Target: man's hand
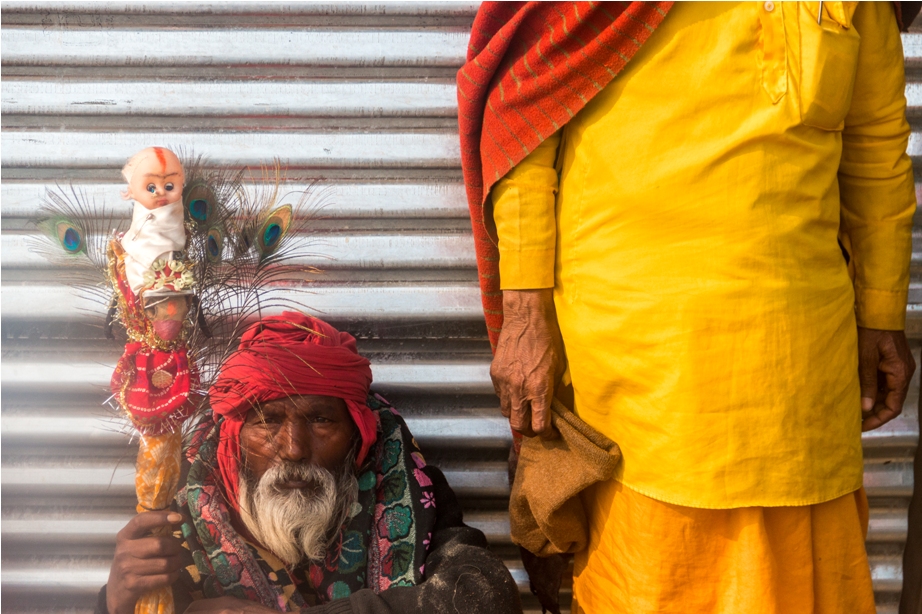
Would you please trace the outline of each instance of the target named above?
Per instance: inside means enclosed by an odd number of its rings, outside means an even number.
[[[556,386],[565,369],[564,349],[554,307],[552,289],[503,291],[504,322],[491,368],[491,377],[500,401],[503,416],[509,418],[511,427],[527,436],[556,437],[550,418],[550,407]]]
[[[150,590],[169,586],[178,579],[182,564],[181,554],[182,548],[180,541],[172,536],[151,536],[151,530],[169,531],[182,522],[182,516],[175,512],[157,511],[138,514],[118,533],[115,553],[106,588],[108,614],[133,614],[137,599]]]
[[[259,604],[230,597],[219,597],[221,598],[207,599],[194,602],[185,610],[184,614],[277,614],[276,610],[267,608]]]
[[[862,431],[868,431],[880,427],[900,414],[906,397],[910,380],[915,370],[915,364],[904,332],[869,329],[858,326],[859,378],[861,390],[862,422]]]

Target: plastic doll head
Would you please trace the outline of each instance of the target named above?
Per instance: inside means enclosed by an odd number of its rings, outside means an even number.
[[[161,147],[150,147],[134,155],[122,169],[122,175],[128,183],[128,187],[122,196],[127,199],[133,199],[147,209],[155,209],[181,200],[184,183],[184,173],[180,160],[172,151]]]

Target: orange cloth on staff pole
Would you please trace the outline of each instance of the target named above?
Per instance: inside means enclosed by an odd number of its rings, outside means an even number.
[[[868,503],[863,489],[827,502],[808,506],[714,510],[684,507],[655,501],[614,481],[598,484],[586,493],[587,510],[592,518],[589,547],[575,557],[573,614],[744,614],[872,614],[876,611],[870,573],[864,544],[868,522]]]

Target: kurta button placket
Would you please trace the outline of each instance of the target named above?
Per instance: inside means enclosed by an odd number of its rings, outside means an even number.
[[[762,85],[773,104],[778,104],[787,92],[787,56],[785,27],[783,21],[782,7],[778,6],[771,0],[767,0],[763,5],[764,12],[758,14],[761,26],[760,41],[761,64],[761,75]],[[775,13],[776,8],[780,9]]]

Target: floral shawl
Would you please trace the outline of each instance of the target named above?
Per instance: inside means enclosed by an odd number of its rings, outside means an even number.
[[[424,578],[424,564],[436,519],[435,501],[431,481],[424,471],[425,461],[403,418],[378,395],[371,395],[367,401],[377,417],[378,437],[370,455],[358,472],[359,493],[357,502],[324,561],[288,568],[269,552],[247,541],[233,529],[217,469],[218,426],[204,424],[194,432],[187,456],[190,464],[186,485],[177,496],[178,503],[193,521],[182,524],[182,535],[195,564],[185,569],[181,581],[190,587],[194,598],[212,598],[226,595],[255,602],[282,612],[297,611],[306,606],[342,598],[366,587],[379,593],[389,588],[419,584]]]

